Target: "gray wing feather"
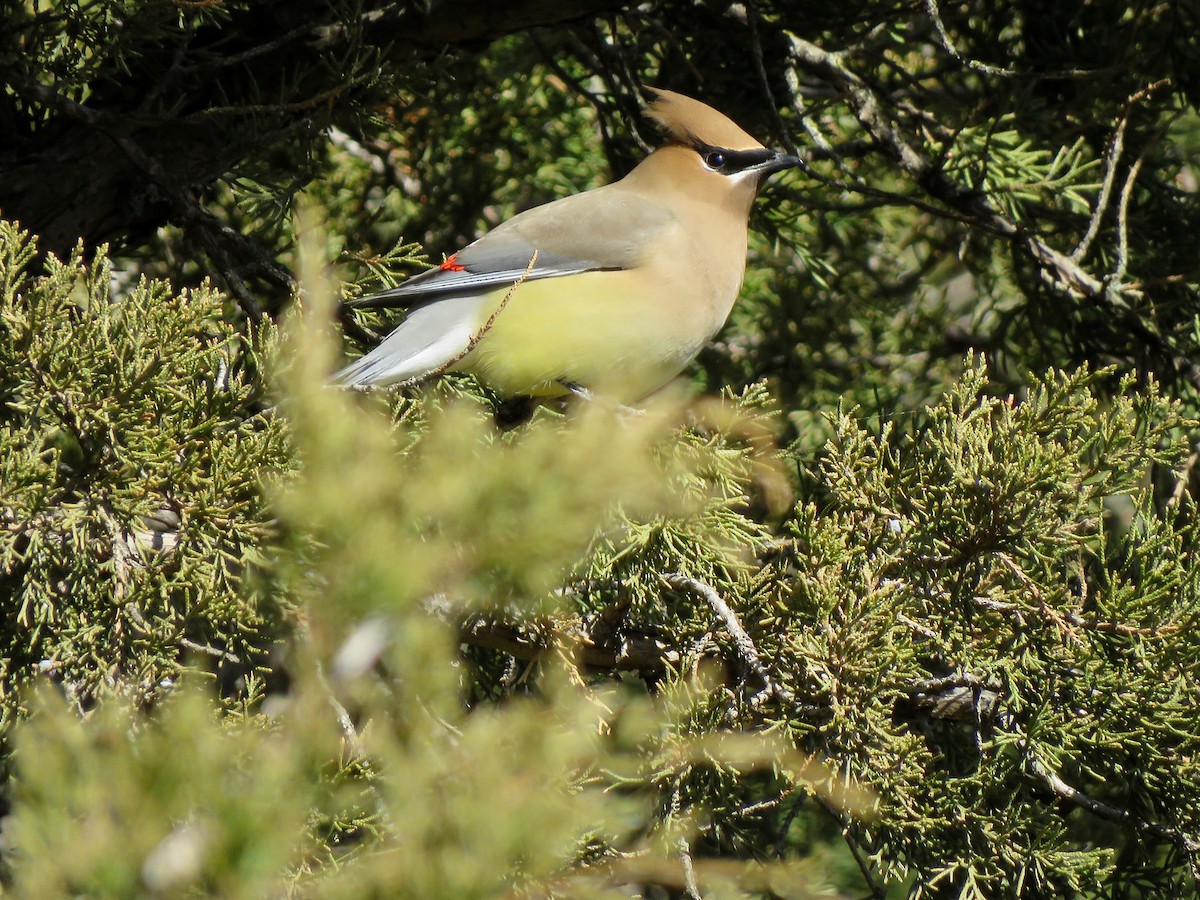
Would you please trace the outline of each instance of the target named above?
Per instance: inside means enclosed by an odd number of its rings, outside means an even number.
[[[528,280],[557,277],[591,271],[620,270],[635,266],[642,259],[649,243],[675,221],[673,213],[621,187],[618,183],[558,200],[517,215],[450,258],[458,268],[433,268],[396,287],[352,302],[353,307],[412,306],[433,300],[513,284],[525,274],[536,249],[538,256]]]

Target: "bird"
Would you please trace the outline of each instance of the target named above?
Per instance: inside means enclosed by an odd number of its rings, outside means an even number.
[[[546,203],[515,215],[430,269],[391,288],[348,304],[355,308],[403,307],[408,315],[378,346],[334,375],[333,385],[364,390],[413,382],[448,372],[469,373],[503,398],[605,397],[624,405],[644,399],[678,376],[725,324],[740,291],[745,272],[749,212],[766,177],[801,164],[798,157],[767,148],[723,114],[700,101],[669,90],[645,88],[652,101],[645,112],[666,131],[667,140],[618,181]]]

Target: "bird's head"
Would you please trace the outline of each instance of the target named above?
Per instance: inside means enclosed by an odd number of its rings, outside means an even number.
[[[710,190],[753,196],[762,182],[770,174],[801,164],[797,157],[766,148],[723,114],[699,101],[674,92],[655,88],[645,88],[653,100],[646,113],[664,128],[671,139],[668,148],[678,148],[669,154],[669,163],[679,176],[708,185]]]

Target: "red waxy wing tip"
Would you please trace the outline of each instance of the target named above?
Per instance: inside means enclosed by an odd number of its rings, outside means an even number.
[[[458,254],[456,253],[450,256],[440,264],[440,269],[447,271],[461,271],[465,270],[465,267],[457,262]]]

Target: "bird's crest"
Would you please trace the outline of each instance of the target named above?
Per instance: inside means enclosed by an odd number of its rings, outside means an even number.
[[[723,114],[692,98],[667,90],[645,87],[645,91],[653,100],[647,111],[647,115],[663,126],[676,141],[692,146],[708,146],[736,150],[762,149],[763,145],[756,140]]]

